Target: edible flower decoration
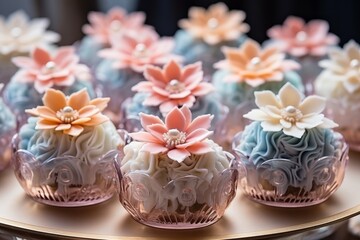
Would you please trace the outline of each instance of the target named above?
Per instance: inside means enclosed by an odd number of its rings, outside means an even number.
[[[9,16],[7,20],[0,16],[0,53],[3,55],[14,53],[28,53],[36,47],[43,47],[48,46],[60,40],[60,35],[54,32],[50,31],[46,31],[46,29],[50,24],[48,19],[42,18],[37,18],[29,21],[29,17],[22,11],[16,11]]]
[[[42,99],[44,106],[39,106],[35,108],[26,110],[27,113],[39,118],[36,125],[36,129],[46,130],[49,129],[53,129],[56,131],[61,131],[65,134],[73,136],[79,136],[83,131],[85,127],[90,127],[98,125],[110,119],[100,112],[105,109],[110,99],[108,98],[98,98],[91,100],[85,88],[68,96],[66,96],[60,91],[52,89],[48,89]]]
[[[162,65],[174,58],[180,60],[182,57],[172,54],[174,46],[174,41],[172,38],[168,37],[159,38],[158,34],[151,28],[142,28],[137,31],[136,34],[132,33],[123,34],[122,39],[114,38],[112,40],[111,48],[104,49],[99,52],[99,56],[105,58],[110,59],[114,61],[112,67],[120,69],[125,69],[129,68],[136,72],[142,73],[145,69],[146,65],[150,64],[155,65]]]
[[[141,124],[145,131],[136,132],[129,135],[136,141],[145,142],[141,150],[153,154],[166,153],[169,158],[179,162],[183,161],[192,154],[199,155],[213,151],[205,140],[214,132],[206,130],[210,127],[213,116],[209,115],[205,115],[199,116],[193,120],[191,112],[187,106],[184,106],[180,109],[176,107],[171,110],[165,118],[165,123],[159,117],[142,113],[140,115]]]
[[[313,20],[306,24],[303,19],[293,16],[289,16],[285,21],[283,26],[278,25],[273,27],[268,30],[268,36],[273,40],[279,44],[279,46],[283,47],[283,50],[296,57],[301,57],[306,55],[317,56],[324,56],[327,52],[327,48],[332,45],[336,45],[339,41],[338,37],[333,34],[329,33],[329,26],[327,22],[322,20]]]
[[[34,83],[34,87],[39,93],[43,93],[48,89],[54,86],[71,86],[77,78],[84,80],[89,80],[90,76],[90,71],[87,66],[79,63],[79,58],[75,53],[75,48],[71,47],[61,47],[53,54],[42,48],[35,48],[30,57],[16,57],[12,58],[13,63],[20,68],[17,73],[13,77],[15,81],[26,83]]]
[[[149,106],[158,106],[163,115],[167,115],[165,114],[175,107],[186,105],[187,107],[191,108],[196,100],[196,97],[205,95],[214,90],[213,85],[203,81],[203,74],[201,61],[181,67],[179,63],[174,60],[169,61],[162,69],[158,67],[150,65],[147,66],[144,72],[144,76],[149,81],[143,81],[132,87],[132,91],[145,92],[150,93],[142,104]]]
[[[284,72],[300,68],[299,64],[292,60],[286,60],[285,55],[277,46],[268,46],[263,49],[261,47],[256,41],[249,39],[242,44],[240,48],[232,48],[226,47],[222,49],[227,59],[215,63],[215,68],[224,69],[230,73],[224,78],[224,81],[231,82],[245,82],[251,86],[256,87],[268,81],[282,81],[284,78]]]
[[[218,4],[211,5],[207,11],[203,8],[198,7],[194,7],[190,8],[189,13],[190,19],[183,19],[179,21],[179,26],[186,30],[196,38],[202,39],[205,42],[210,45],[214,45],[219,43],[225,41],[235,40],[245,33],[249,31],[249,26],[243,22],[246,16],[244,12],[237,10],[229,11],[228,7],[223,3],[216,3]]]
[[[145,18],[145,14],[141,12],[136,12],[127,14],[125,10],[119,7],[111,8],[107,14],[99,12],[93,12],[89,13],[88,18],[90,24],[84,25],[83,32],[91,36],[99,42],[105,45],[110,45],[110,40],[113,35],[120,35],[127,31],[135,31],[140,28],[144,25]]]
[[[255,109],[244,115],[245,118],[257,121],[261,121],[261,125],[264,131],[276,132],[282,130],[284,134],[298,138],[300,139],[305,132],[305,129],[311,129],[316,127],[323,128],[333,128],[339,126],[331,120],[325,117],[321,114],[325,107],[325,98],[313,95],[314,96],[309,96],[302,100],[303,96],[296,88],[289,83],[286,83],[280,90],[277,96],[270,91],[261,91],[255,92],[255,102],[259,109]]]
[[[360,89],[360,46],[356,42],[351,40],[346,45],[345,43],[343,51],[340,47],[334,47],[329,50],[329,55],[330,59],[320,61],[319,65],[324,68],[331,75],[326,75],[329,80],[327,81],[337,81],[341,83],[348,93],[352,94],[353,93]]]

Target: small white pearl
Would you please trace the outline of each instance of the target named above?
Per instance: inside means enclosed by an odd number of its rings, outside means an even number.
[[[69,106],[67,106],[63,108],[63,112],[68,113],[69,113],[73,112],[73,108]]]
[[[350,66],[354,68],[359,66],[360,63],[359,60],[355,59],[352,59],[350,62]]]
[[[212,29],[214,29],[218,27],[219,23],[218,19],[214,18],[210,18],[207,22],[207,26]]]
[[[140,43],[136,45],[135,50],[138,52],[144,52],[146,50],[146,46],[142,43]]]
[[[15,27],[13,28],[12,28],[10,33],[12,37],[16,38],[20,37],[22,33],[22,29],[19,27]]]
[[[175,87],[179,85],[179,81],[175,79],[174,79],[170,81],[169,84],[170,86]]]
[[[51,70],[55,68],[56,66],[55,62],[51,61],[47,62],[45,66],[46,68],[47,69]]]
[[[110,24],[110,28],[114,31],[119,31],[121,29],[122,25],[121,21],[117,20],[113,20]]]
[[[296,109],[297,110],[295,107],[291,106],[287,106],[285,109],[286,112],[290,114],[292,114],[296,113]]]
[[[255,66],[259,64],[261,61],[262,60],[258,57],[255,57],[251,59],[250,62],[251,64]]]
[[[303,31],[299,31],[296,35],[296,39],[301,42],[304,42],[307,38],[307,33]]]
[[[168,135],[171,137],[178,137],[180,133],[181,132],[177,129],[171,129],[168,131]]]

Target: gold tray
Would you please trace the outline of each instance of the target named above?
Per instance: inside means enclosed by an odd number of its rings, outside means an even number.
[[[310,207],[288,209],[264,206],[251,201],[245,197],[239,192],[221,220],[213,225],[208,227],[196,230],[162,230],[144,226],[134,221],[122,207],[116,196],[107,202],[94,206],[79,208],[68,208],[52,207],[40,204],[27,197],[16,180],[10,169],[0,174],[0,227],[16,232],[35,234],[39,236],[58,237],[76,239],[137,239],[141,238],[152,239],[174,239],[197,238],[213,239],[252,238],[282,236],[316,228],[345,220],[360,213],[360,192],[358,184],[360,183],[360,154],[351,153],[349,165],[347,167],[344,182],[337,192],[325,202],[319,205]]]

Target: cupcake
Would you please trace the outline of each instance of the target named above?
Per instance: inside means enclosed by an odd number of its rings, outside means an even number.
[[[210,126],[212,117],[208,114],[200,116],[192,120],[192,114],[186,105],[181,108],[175,107],[166,115],[165,122],[155,116],[142,113],[140,117],[144,131],[129,134],[135,140],[124,146],[119,175],[120,179],[120,189],[119,194],[121,203],[134,219],[143,224],[160,228],[188,229],[207,226],[219,220],[227,207],[236,194],[237,180],[238,173],[236,168],[237,164],[234,158],[217,144],[208,138],[212,132],[207,130]]]
[[[59,41],[60,37],[57,33],[45,30],[50,24],[48,19],[42,18],[38,18],[30,20],[28,16],[23,11],[19,10],[11,14],[6,20],[1,15],[0,18],[1,23],[0,36],[0,82],[7,84],[10,81],[11,77],[17,70],[16,66],[11,61],[12,57],[19,56],[28,56],[35,47],[47,47]]]
[[[360,102],[360,47],[355,41],[349,41],[342,50],[340,47],[334,47],[329,50],[329,58],[320,62],[320,66],[324,69],[315,81],[315,89],[316,93],[328,99],[327,108],[327,114],[333,118],[339,125],[337,131],[341,132],[351,148],[358,151],[360,150],[360,125],[357,120],[359,115],[360,107],[359,100]]]
[[[336,45],[339,41],[338,37],[333,34],[329,33],[329,26],[327,22],[322,20],[312,20],[306,24],[303,19],[293,16],[289,16],[284,22],[283,26],[275,26],[269,29],[267,33],[270,38],[270,42],[277,45],[291,57],[300,63],[302,67],[299,73],[305,86],[305,93],[308,95],[312,94],[314,90],[313,84],[315,79],[322,70],[318,66],[318,62],[326,56],[328,47]]]
[[[180,59],[179,57],[171,53],[174,46],[173,38],[167,37],[159,38],[158,34],[151,28],[143,28],[135,33],[131,32],[126,33],[120,40],[116,39],[112,43],[112,47],[100,51],[99,55],[105,59],[97,66],[96,73],[97,84],[104,97],[108,96],[115,100],[109,105],[109,111],[106,113],[117,125],[120,120],[119,115],[121,102],[134,94],[130,89],[139,82],[144,80],[143,73],[147,65],[162,65],[166,63],[171,59]]]
[[[200,62],[187,65],[182,67],[178,62],[171,60],[162,69],[151,65],[147,66],[144,72],[144,76],[147,81],[143,81],[134,86],[132,90],[137,91],[134,97],[124,102],[122,107],[123,117],[122,125],[128,131],[136,131],[141,129],[140,118],[140,113],[152,114],[161,118],[164,117],[175,107],[188,106],[195,117],[206,114],[213,114],[215,123],[213,130],[220,128],[227,113],[227,108],[220,103],[213,92],[214,88],[212,84],[203,81],[203,74]]]
[[[70,94],[83,88],[87,88],[91,96],[95,95],[93,89],[89,70],[85,65],[79,64],[79,59],[73,47],[60,47],[53,53],[42,48],[35,48],[30,57],[16,57],[12,59],[13,63],[20,68],[12,78],[10,82],[6,87],[4,91],[4,99],[12,109],[18,116],[18,120],[20,124],[24,123],[26,120],[25,109],[36,107],[41,104],[42,97],[45,91],[50,88],[56,88],[63,91],[66,94]]]
[[[176,44],[175,53],[184,56],[185,63],[193,63],[197,61],[203,62],[204,71],[206,77],[210,77],[214,71],[213,66],[214,63],[223,58],[223,54],[220,50],[222,46],[226,46],[237,47],[245,40],[245,33],[249,31],[249,26],[242,21],[245,19],[245,14],[243,11],[235,10],[229,11],[228,7],[223,3],[216,3],[218,4],[211,5],[208,10],[198,7],[192,7],[189,11],[189,19],[183,19],[179,21],[179,25],[182,29],[176,32],[175,37]]]
[[[11,150],[10,146],[11,140],[14,134],[15,134],[16,126],[16,121],[15,116],[5,104],[1,98],[0,99],[0,144],[1,142],[0,149],[0,171],[6,168],[8,165],[10,161],[11,157]],[[4,85],[0,83],[0,91],[1,91]]]
[[[280,89],[277,97],[270,91],[255,92],[256,104],[260,109],[254,109],[243,116],[254,121],[246,127],[244,131],[236,136],[233,143],[233,148],[240,158],[240,185],[245,195],[254,200],[263,204],[284,207],[297,207],[314,205],[325,201],[340,185],[344,177],[344,172],[348,157],[347,146],[340,134],[331,130],[336,124],[321,113],[325,107],[325,99],[318,96],[310,96],[302,100],[302,95],[295,87],[288,83]]]
[[[116,175],[114,167],[114,160],[118,153],[117,149],[123,143],[114,126],[105,115],[100,112],[107,106],[110,98],[98,98],[90,100],[89,94],[83,89],[66,97],[60,90],[48,89],[44,95],[43,100],[44,105],[25,111],[33,116],[29,118],[27,123],[20,129],[17,137],[14,141],[14,164],[15,174],[19,182],[27,194],[36,201],[50,205],[70,207],[90,205],[105,201],[111,197],[116,189]]]
[[[78,52],[81,62],[85,63],[89,66],[94,67],[102,60],[98,55],[98,51],[105,48],[109,48],[111,45],[111,37],[120,38],[124,32],[131,31],[135,31],[143,27],[145,19],[145,14],[141,12],[136,12],[127,14],[123,8],[115,7],[110,9],[107,14],[99,12],[90,12],[88,16],[89,24],[83,25],[83,31],[86,35],[81,41],[78,48]]]
[[[240,48],[223,48],[226,58],[216,63],[215,66],[218,70],[213,77],[213,83],[222,102],[229,107],[231,113],[226,120],[227,125],[227,129],[224,134],[225,142],[231,143],[234,134],[243,129],[247,122],[242,119],[242,115],[247,112],[255,106],[254,101],[254,92],[261,90],[270,90],[276,93],[285,83],[290,82],[303,92],[303,86],[300,77],[293,70],[300,67],[297,63],[291,60],[286,60],[285,55],[276,46],[269,46],[262,48],[255,40],[247,39]]]

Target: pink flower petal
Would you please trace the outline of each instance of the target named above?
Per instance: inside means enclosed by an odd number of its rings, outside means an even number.
[[[191,91],[186,89],[185,90],[179,93],[170,94],[169,97],[171,99],[181,99],[185,98],[191,94]]]
[[[202,63],[200,61],[195,63],[187,65],[182,69],[181,80],[182,78],[185,83],[186,81],[186,80],[194,74],[201,71],[202,67]]]
[[[165,78],[162,72],[161,68],[152,65],[148,65],[145,69],[144,73],[144,77],[149,81],[153,82],[155,84],[160,87],[165,85],[160,85],[159,81],[160,82],[163,82],[161,83],[166,84],[168,83]]]
[[[159,117],[147,114],[141,113],[139,114],[140,118],[141,124],[145,130],[146,128],[147,130],[147,126],[154,124],[160,124],[164,125],[164,123]]]
[[[41,66],[43,66],[50,61],[51,61],[51,57],[49,53],[45,50],[41,48],[35,48],[35,49],[32,55],[33,55],[33,59]]]
[[[165,126],[166,125],[160,124],[152,124],[147,127],[147,131],[155,137],[159,139],[160,141],[163,140],[163,134],[169,131],[168,130]]]
[[[151,82],[147,81],[144,81],[140,82],[131,88],[132,91],[141,92],[152,92],[152,87],[155,85]]]
[[[211,127],[211,122],[213,118],[213,116],[209,114],[205,114],[207,115],[202,115],[197,117],[190,123],[186,129],[187,134],[188,133],[192,133],[194,131],[199,128],[208,129]]]
[[[214,86],[210,83],[205,82],[201,83],[200,83],[197,87],[192,90],[192,94],[196,96],[203,96],[215,90]]]
[[[158,106],[163,103],[169,100],[168,99],[168,98],[157,94],[153,94],[149,96],[144,100],[143,105],[148,106]]]
[[[139,132],[129,133],[129,136],[135,140],[141,142],[155,143],[159,144],[163,144],[163,141],[162,141],[150,134],[151,133],[140,131],[142,132]]]
[[[186,150],[190,152],[191,154],[200,155],[204,154],[215,151],[210,147],[208,143],[204,142],[198,142],[192,145],[187,147]]]
[[[11,59],[12,61],[17,67],[22,68],[35,68],[37,67],[33,60],[31,58],[27,57],[14,57]]]
[[[164,102],[160,104],[159,108],[161,112],[164,116],[169,112],[175,107],[178,107],[178,105],[177,101],[173,100],[169,100],[169,101]]]
[[[189,108],[185,105],[181,107],[180,110],[182,112],[185,119],[185,126],[189,126],[190,122],[191,124],[192,118],[192,114]]]
[[[187,126],[185,125],[186,121],[185,117],[182,112],[179,108],[175,107],[169,112],[165,119],[165,124],[168,130],[169,129],[176,129],[180,131],[184,131]]]
[[[174,79],[179,80],[181,80],[181,68],[179,64],[176,61],[172,60],[169,63],[164,66],[164,73],[166,77],[166,80],[169,82]]]
[[[186,138],[186,143],[197,142],[198,142],[202,141],[214,133],[212,132],[202,128],[199,128],[192,131],[193,132],[188,132],[187,139]],[[179,144],[178,146],[180,146]]]
[[[185,160],[185,159],[191,155],[186,149],[174,149],[170,150],[167,154],[169,158],[176,161],[180,163]]]
[[[156,93],[160,95],[165,97],[169,97],[170,93],[162,88],[156,87],[158,86],[153,86],[152,90]]]

